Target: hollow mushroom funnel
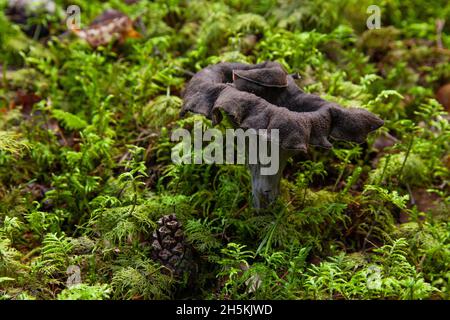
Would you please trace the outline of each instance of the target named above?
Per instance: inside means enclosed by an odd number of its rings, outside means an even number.
[[[260,164],[249,165],[252,179],[253,206],[258,209],[266,207],[278,197],[281,176],[288,159],[297,152],[307,152],[308,145],[329,148],[333,147],[328,138],[363,143],[366,139],[367,135],[385,124],[382,120],[367,110],[359,108],[344,108],[334,103],[329,102],[315,95],[305,93],[297,86],[293,77],[287,73],[279,63],[269,61],[259,64],[221,63],[207,67],[195,74],[188,84],[184,92],[181,116],[189,112],[201,114],[212,120],[214,125],[222,121],[222,114],[226,114],[235,126],[244,129],[267,129],[268,134],[273,129],[279,129],[279,147],[280,163],[278,172],[273,175],[261,175]]]

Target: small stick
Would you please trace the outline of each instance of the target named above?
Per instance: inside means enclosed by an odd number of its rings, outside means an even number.
[[[443,29],[445,25],[445,20],[441,19],[438,19],[436,22],[437,42],[437,46],[439,49],[443,49],[442,34]]]

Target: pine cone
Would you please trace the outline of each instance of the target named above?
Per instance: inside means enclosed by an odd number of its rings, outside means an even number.
[[[182,278],[187,272],[191,278],[196,272],[197,266],[193,258],[193,252],[191,246],[187,243],[182,228],[182,224],[177,219],[175,214],[166,215],[158,220],[158,226],[156,230],[153,234],[153,240],[152,244],[153,250],[152,255],[152,259],[159,262],[166,267],[178,278]]]

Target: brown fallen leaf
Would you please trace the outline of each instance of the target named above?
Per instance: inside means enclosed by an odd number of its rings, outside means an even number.
[[[30,114],[34,105],[35,104],[42,100],[42,98],[32,92],[21,89],[19,89],[16,93],[14,98],[9,101],[9,103],[8,110],[3,109],[2,112],[6,112],[14,109],[19,106],[22,106],[21,110],[23,114],[28,115]]]
[[[142,38],[141,34],[134,29],[132,20],[124,14],[115,10],[107,10],[93,21],[90,26],[84,29],[72,29],[72,31],[79,37],[86,40],[93,48],[106,45],[117,40],[119,43],[123,43],[127,38]]]

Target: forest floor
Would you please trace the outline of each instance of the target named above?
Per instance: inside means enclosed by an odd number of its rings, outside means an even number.
[[[88,0],[54,1],[54,8],[35,8],[12,12],[6,0],[0,0],[0,299],[450,299],[450,2],[443,0],[384,1],[380,1],[381,29],[367,29],[369,1],[250,1],[246,0],[196,1],[96,1]],[[386,122],[361,145],[339,142],[330,150],[310,147],[308,153],[292,157],[284,172],[279,200],[268,210],[259,213],[252,208],[250,174],[244,165],[177,165],[172,162],[170,133],[176,128],[191,128],[197,120],[209,129],[211,121],[199,115],[179,116],[183,89],[194,73],[209,65],[223,61],[257,63],[269,60],[281,63],[290,73],[300,73],[299,87],[345,107],[364,107]],[[134,28],[101,45],[66,31],[65,12],[68,5],[78,5],[82,30],[107,9],[118,10],[128,16]],[[184,255],[170,268],[155,253],[155,231],[167,226]]]

